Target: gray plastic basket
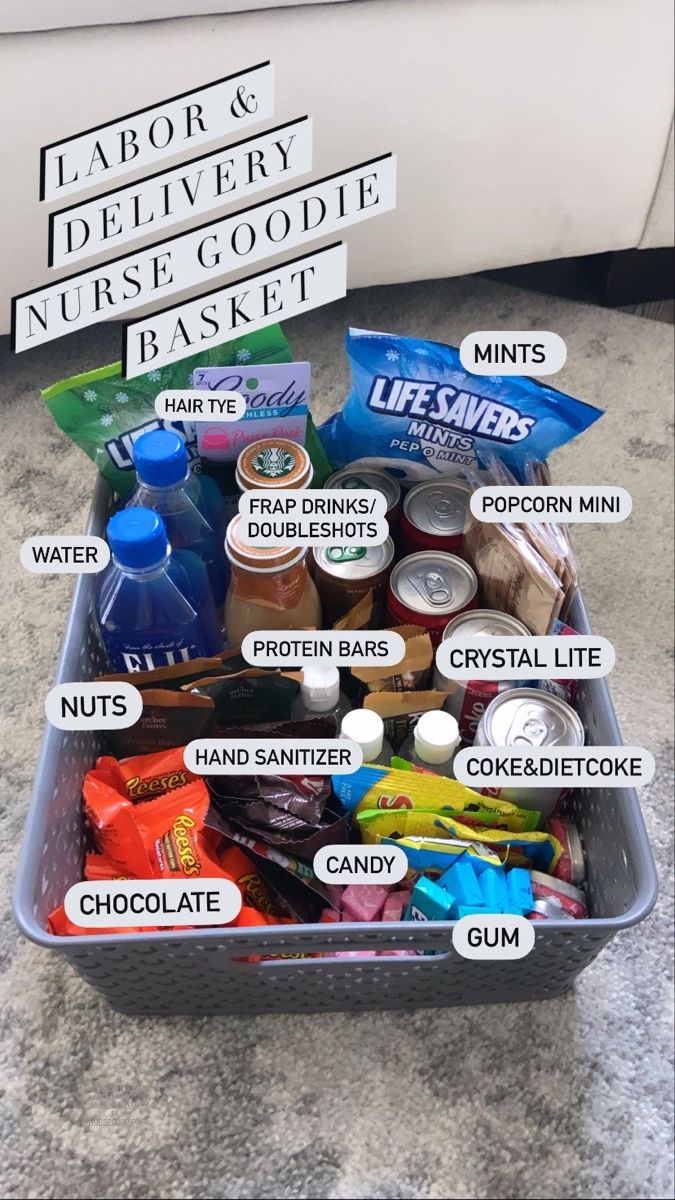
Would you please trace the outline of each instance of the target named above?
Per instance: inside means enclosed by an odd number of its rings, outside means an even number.
[[[80,782],[100,751],[96,735],[88,732],[63,732],[47,725],[39,759],[17,875],[14,902],[16,920],[23,933],[34,942],[64,955],[76,970],[117,1009],[130,1014],[216,1014],[444,1006],[552,998],[563,992],[616,932],[644,920],[655,903],[657,888],[655,866],[634,789],[591,790],[570,802],[570,814],[579,825],[587,860],[587,888],[593,920],[536,922],[534,950],[518,961],[479,962],[462,959],[451,947],[452,922],[317,925],[266,927],[262,930],[218,928],[168,933],[57,937],[46,932],[47,914],[61,903],[68,887],[81,879],[83,847]],[[84,575],[78,579],[55,682],[88,680],[105,669],[91,617],[96,576]],[[622,743],[605,681],[592,679],[582,685],[580,710],[590,744]],[[102,535],[114,498],[103,480],[98,481],[87,532]],[[351,950],[371,952],[387,948],[435,952],[417,956],[344,959],[301,957]],[[589,633],[587,615],[579,598],[570,618],[577,629]],[[295,957],[265,962],[264,956],[281,954]],[[263,962],[240,961],[250,956],[263,956]]]

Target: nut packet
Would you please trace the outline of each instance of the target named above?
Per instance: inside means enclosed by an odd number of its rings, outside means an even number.
[[[107,673],[96,677],[96,681],[115,682],[129,682],[141,690],[148,688],[158,688],[177,691],[203,678],[236,674],[249,666],[238,651],[224,651],[212,657],[191,659],[191,660],[149,670],[139,670],[117,673]]]
[[[209,349],[158,370],[154,369],[132,379],[124,379],[119,362],[59,382],[41,391],[46,405],[57,424],[94,462],[115,492],[125,498],[135,487],[135,473],[132,455],[133,444],[144,432],[163,427],[174,429],[185,441],[189,460],[195,467],[199,465],[196,436],[193,423],[180,421],[166,422],[156,416],[154,404],[157,393],[167,389],[191,389],[193,371],[210,366],[230,366],[243,361],[250,367],[258,363],[279,363],[292,361],[291,350],[279,325],[272,326]]]
[[[215,719],[215,703],[211,697],[165,689],[150,689],[142,689],[143,710],[140,717],[134,725],[119,729],[111,729],[103,732],[103,740],[108,751],[117,758],[146,754],[183,746],[192,740],[213,734]]]
[[[214,706],[213,725],[215,734],[235,735],[230,732],[230,726],[252,723],[258,724],[289,720],[293,704],[298,694],[300,685],[297,674],[247,667],[243,670],[222,677],[212,676],[183,686],[195,695],[212,699]]]

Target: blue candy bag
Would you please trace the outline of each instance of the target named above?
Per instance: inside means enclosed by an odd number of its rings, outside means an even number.
[[[484,467],[483,456],[488,450],[499,455],[521,481],[526,460],[545,460],[553,450],[575,437],[600,417],[603,411],[523,376],[477,376],[463,370],[457,349],[445,344],[350,328],[345,340],[352,370],[353,389],[341,413],[328,420],[319,431],[328,457],[336,468],[367,456],[409,485],[435,474],[460,473],[464,467]]]

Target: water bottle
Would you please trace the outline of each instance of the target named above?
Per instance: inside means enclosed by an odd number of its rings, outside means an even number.
[[[157,429],[144,434],[133,444],[133,456],[137,479],[137,487],[127,506],[151,508],[162,516],[172,548],[192,550],[205,562],[217,610],[223,606],[229,580],[229,569],[223,547],[225,527],[223,500],[214,479],[190,472],[185,444],[178,434],[168,429]]]
[[[376,712],[361,708],[350,711],[343,718],[340,731],[340,736],[352,740],[361,746],[364,764],[373,764],[389,766],[393,752],[391,747],[384,737],[384,724],[381,717]]]
[[[126,508],[112,517],[106,530],[112,556],[111,561],[97,581],[96,615],[104,645],[114,670],[122,672],[152,669],[220,653],[223,644],[213,597],[205,565],[199,556],[189,550],[172,550],[162,517],[149,508]]]
[[[456,719],[450,714],[441,710],[431,710],[421,715],[412,733],[404,742],[399,752],[400,757],[424,769],[445,777],[454,778],[453,765],[454,756],[460,744],[459,728]]]
[[[339,729],[342,719],[351,707],[346,697],[340,692],[340,676],[337,667],[321,663],[312,663],[302,667],[303,680],[292,710],[292,720],[300,720],[318,716],[335,718]]]

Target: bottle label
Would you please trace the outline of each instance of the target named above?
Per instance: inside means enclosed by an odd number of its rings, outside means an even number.
[[[306,565],[304,559],[295,565],[269,574],[244,571],[232,565],[232,594],[237,600],[255,604],[265,608],[284,610],[295,609],[301,602],[308,580]]]
[[[131,641],[127,635],[107,632],[105,638],[107,652],[115,670],[126,672],[146,671],[179,664],[198,657],[206,657],[206,649],[199,638],[187,636],[184,640],[145,638],[137,642]]]

